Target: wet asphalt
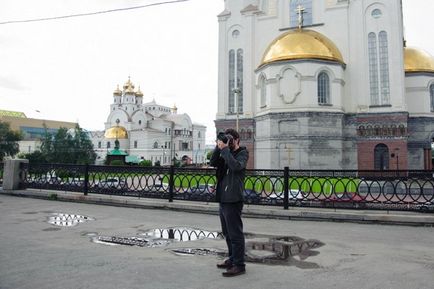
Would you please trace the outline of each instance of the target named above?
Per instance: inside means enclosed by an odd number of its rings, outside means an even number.
[[[170,230],[164,231],[155,246],[139,246],[146,233],[157,229],[180,228],[198,229],[207,232],[219,232],[219,218],[213,215],[164,210],[127,208],[34,199],[0,195],[0,289],[30,288],[35,289],[68,288],[247,288],[343,288],[402,289],[406,288],[434,289],[434,228],[367,224],[244,218],[244,225],[250,254],[247,265],[247,274],[231,278],[222,277],[221,272],[215,265],[222,260],[221,254],[216,253],[225,251],[225,241],[219,238],[208,238],[190,241],[175,241],[176,238],[168,238]],[[272,250],[268,242],[273,236],[286,244],[302,243],[302,247],[290,247],[289,256],[277,263],[265,264],[259,262],[270,255]],[[98,241],[99,236],[104,240],[136,240],[136,245],[127,244],[117,245]],[[192,254],[177,255],[172,252],[200,252],[196,255]],[[176,235],[176,231],[172,231],[172,237]],[[277,251],[281,252],[282,248],[278,246]]]

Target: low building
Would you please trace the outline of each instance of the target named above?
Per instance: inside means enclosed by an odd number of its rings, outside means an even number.
[[[61,127],[69,129],[74,129],[77,125],[77,123],[42,119],[29,118],[22,112],[10,111],[4,110],[0,110],[0,121],[9,123],[11,129],[17,131],[21,131],[23,138],[19,143],[19,153],[31,153],[39,149],[41,144],[41,140],[45,135],[46,132],[55,134]]]
[[[90,135],[97,155],[97,163],[102,164],[108,153],[114,148],[115,141],[118,140],[121,149],[128,153],[125,162],[138,162],[142,160],[150,160],[153,164],[170,165],[173,159],[182,160],[197,164],[204,163],[206,159],[205,152],[205,140],[206,126],[199,124],[193,123],[189,115],[185,114],[178,114],[176,106],[172,108],[159,104],[154,100],[144,103],[143,99],[144,95],[138,86],[137,90],[129,78],[121,90],[118,86],[113,93],[113,102],[110,106],[110,111],[106,121],[104,131],[92,131]]]

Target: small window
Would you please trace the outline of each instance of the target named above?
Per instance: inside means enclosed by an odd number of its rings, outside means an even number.
[[[142,121],[140,119],[138,123],[139,123],[140,126],[142,123]]]
[[[434,112],[434,84],[431,84],[430,87],[430,102],[431,112]]]
[[[318,84],[317,82],[318,89],[317,94],[318,92],[318,103],[321,104],[330,104],[330,82],[328,74],[325,72],[321,72],[318,76]]]
[[[138,144],[137,140],[135,141],[134,142],[134,148],[137,148]]]
[[[102,144],[100,140],[98,143],[98,148],[102,148],[101,147]]]
[[[110,148],[110,142],[107,142],[107,148]]]
[[[158,142],[154,142],[153,148],[155,149],[158,148]]]
[[[234,30],[232,33],[232,37],[234,38],[238,38],[240,34],[239,30]]]
[[[382,11],[379,9],[375,9],[371,12],[371,16],[375,18],[380,18],[382,15]]]

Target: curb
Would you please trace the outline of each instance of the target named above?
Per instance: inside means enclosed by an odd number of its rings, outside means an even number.
[[[434,226],[434,215],[414,212],[392,211],[384,211],[333,209],[290,207],[288,211],[278,207],[271,207],[245,204],[243,210],[243,217],[293,220],[312,221],[346,222],[370,224],[404,225],[407,226]],[[217,215],[219,208],[218,203],[212,203],[177,200],[173,202],[169,202],[165,199],[138,198],[110,195],[94,194],[84,195],[83,193],[45,190],[28,189],[26,190],[0,190],[0,194],[21,197],[26,197],[50,200],[105,205],[134,208],[182,211],[196,213],[200,213]]]

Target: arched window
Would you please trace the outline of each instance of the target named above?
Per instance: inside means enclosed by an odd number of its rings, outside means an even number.
[[[381,105],[389,104],[390,89],[389,76],[389,64],[388,47],[387,32],[382,30],[379,34],[379,54],[380,72],[380,76],[381,98]]]
[[[434,84],[431,84],[430,87],[430,104],[431,112],[434,112]]]
[[[228,110],[229,108],[229,113],[234,113],[235,111],[234,91],[235,85],[235,51],[230,49],[229,54],[229,79],[228,88],[229,101],[228,103],[229,105]]]
[[[374,152],[374,169],[377,170],[388,170],[389,168],[389,151],[388,147],[384,144],[379,144],[375,147]]]
[[[261,107],[265,107],[266,105],[266,80],[264,76],[262,74],[259,81],[260,91],[260,105]]]
[[[377,49],[377,45],[376,34],[372,32],[368,34],[368,47],[369,69],[370,89],[371,105],[379,105],[379,97],[378,74],[378,66]]]
[[[330,104],[330,83],[328,74],[325,72],[321,72],[318,76],[317,89],[318,103],[321,104]]]
[[[158,148],[158,142],[154,142],[153,147],[154,149]]]
[[[239,91],[237,94],[238,97],[237,102],[237,109],[239,113],[243,113],[243,50],[238,48],[237,53],[237,89],[238,87]]]

